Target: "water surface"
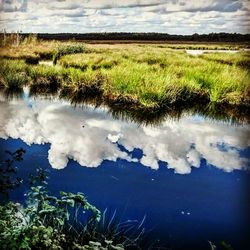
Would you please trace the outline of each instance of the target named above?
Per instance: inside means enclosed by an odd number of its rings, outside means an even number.
[[[4,149],[13,151],[21,147],[27,150],[24,161],[20,164],[19,174],[25,178],[29,172],[34,172],[37,167],[49,169],[51,177],[49,183],[51,191],[56,194],[60,190],[85,193],[89,200],[103,211],[106,207],[111,214],[116,210],[121,220],[141,220],[145,217],[144,226],[146,230],[145,241],[154,240],[159,240],[162,245],[176,249],[209,249],[208,240],[218,244],[223,240],[232,245],[236,249],[245,249],[249,246],[248,233],[250,226],[250,199],[248,191],[249,184],[250,129],[248,124],[230,124],[225,122],[208,119],[198,115],[183,115],[177,119],[163,119],[155,124],[146,124],[115,118],[107,108],[88,105],[81,107],[73,106],[69,103],[56,98],[48,99],[29,97],[27,91],[21,99],[6,99],[1,96],[0,107],[0,137],[1,159],[5,158]],[[24,198],[25,188],[20,188],[13,193],[13,199],[22,202]]]
[[[227,53],[234,54],[239,52],[239,50],[205,50],[189,49],[191,50],[186,50],[186,53],[192,55],[201,55],[205,53]]]

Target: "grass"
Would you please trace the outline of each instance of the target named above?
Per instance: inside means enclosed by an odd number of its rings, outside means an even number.
[[[22,43],[17,47],[18,46],[12,44],[8,44],[5,46],[0,47],[0,57],[4,58],[15,59],[24,59],[27,57],[33,57],[40,56],[40,58],[45,59],[52,59],[54,53],[55,53],[56,49],[59,45],[59,43],[57,42],[44,42],[35,41],[28,43],[24,42]]]
[[[23,89],[24,85],[28,83],[28,78],[24,71],[23,70],[24,63],[20,62],[16,62],[12,61],[12,62],[3,61],[1,64],[0,71],[0,89],[2,89],[5,96],[10,99],[14,97],[21,96]],[[15,68],[15,71],[13,71],[13,68]]]
[[[37,37],[31,35],[31,36],[20,40],[20,44],[17,46],[15,42],[15,39],[11,39],[7,41],[6,46],[0,45],[0,58],[15,59],[27,59],[28,62],[33,59],[52,60],[54,56],[59,56],[69,54],[78,53],[86,51],[86,47],[83,43],[75,42],[69,42],[47,41],[42,41],[35,38]]]
[[[246,52],[242,51],[244,52],[234,54],[218,53],[206,53],[203,55],[201,57],[207,60],[220,63],[222,64],[231,65],[237,66],[242,68],[249,69],[250,65],[250,53],[248,52]]]
[[[208,57],[210,54],[200,56],[196,57],[188,55],[181,51],[176,51],[144,45],[145,46],[134,46],[125,52],[120,49],[112,49],[104,50],[100,53],[95,52],[87,54],[73,55],[68,55],[62,58],[59,63],[65,67],[73,67],[81,69],[88,72],[97,70],[106,76],[108,80],[103,86],[105,96],[128,96],[144,106],[156,106],[165,103],[172,103],[178,101],[191,101],[199,99],[207,99],[213,102],[220,102],[234,104],[248,104],[249,79],[250,79],[249,71],[243,66],[250,62],[247,52],[241,52],[236,55],[220,53],[215,55],[229,61],[230,56],[232,56],[232,64],[219,62]],[[107,62],[112,65],[108,67],[103,67]]]
[[[55,65],[60,58],[65,55],[72,54],[82,53],[86,51],[85,46],[84,46],[81,44],[63,44],[58,47],[53,56],[53,64]]]
[[[5,65],[0,71],[1,82],[5,82],[4,87],[10,84],[5,79],[6,72],[15,78],[16,72],[23,74],[35,92],[42,92],[46,93],[46,89],[60,90],[62,95],[70,97],[77,99],[81,96],[100,96],[108,103],[115,105],[133,106],[133,108],[156,108],[181,104],[190,104],[198,102],[250,106],[250,73],[248,69],[250,61],[250,53],[243,51],[236,54],[216,53],[208,53],[198,56],[187,55],[184,50],[173,50],[170,45],[92,45],[87,45],[64,43],[60,44],[53,42],[44,42],[57,57],[57,65],[52,67],[44,65],[34,65],[26,63],[22,60],[11,60],[1,59],[1,65]],[[16,48],[19,59],[24,57],[24,44],[20,48]],[[36,54],[35,50],[43,46],[39,44],[29,51]],[[9,50],[9,58],[15,58],[16,54]]]

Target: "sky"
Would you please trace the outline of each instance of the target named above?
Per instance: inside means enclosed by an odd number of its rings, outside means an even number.
[[[122,0],[118,1],[110,0],[27,0],[0,0],[0,29],[5,29],[10,32],[20,30],[23,32],[48,33],[64,33],[68,32],[75,33],[98,32],[159,32],[173,34],[180,34],[209,33],[213,32],[250,33],[250,0],[191,0],[187,1],[183,0]]]

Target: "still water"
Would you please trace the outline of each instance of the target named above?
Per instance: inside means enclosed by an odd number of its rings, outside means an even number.
[[[185,51],[187,52],[185,53],[196,56],[201,55],[205,53],[227,53],[234,54],[239,52],[239,50],[200,50],[194,49],[190,49]]]
[[[91,203],[104,212],[106,208],[111,214],[116,212],[121,221],[132,220],[144,221],[143,226],[145,230],[145,242],[159,241],[162,246],[178,249],[210,249],[209,240],[218,245],[222,240],[231,245],[235,249],[248,249],[250,242],[248,235],[250,228],[249,162],[250,154],[250,129],[248,124],[230,124],[225,122],[212,120],[198,115],[182,115],[178,120],[169,118],[155,124],[145,124],[122,119],[114,118],[107,108],[87,105],[81,107],[73,106],[69,103],[55,98],[48,99],[40,98],[31,98],[27,92],[19,99],[6,100],[2,95],[0,101],[0,161],[5,158],[4,150],[14,151],[22,146],[26,151],[24,161],[20,163],[18,172],[20,176],[24,177],[38,167],[50,170],[49,187],[55,195],[61,190],[73,192],[83,192]],[[25,188],[19,188],[12,195],[12,199],[23,203]]]

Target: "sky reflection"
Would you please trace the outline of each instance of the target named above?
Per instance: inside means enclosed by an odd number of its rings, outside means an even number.
[[[75,108],[63,101],[33,100],[25,97],[23,100],[14,100],[7,102],[3,98],[0,102],[0,138],[19,138],[28,144],[39,144],[50,143],[50,148],[48,154],[48,160],[53,168],[61,169],[66,167],[69,159],[73,159],[83,166],[92,167],[98,167],[105,160],[115,161],[120,158],[129,161],[139,162],[145,166],[155,169],[159,169],[159,162],[163,162],[167,168],[173,169],[175,173],[184,174],[191,173],[192,167],[199,168],[201,159],[205,159],[207,163],[227,172],[244,169],[249,165],[249,159],[242,152],[250,146],[250,126],[231,126],[224,123],[205,120],[200,117],[183,117],[178,121],[165,121],[159,126],[155,127],[136,124],[114,119],[101,108],[95,109],[91,106],[84,108]],[[142,157],[136,158],[132,153],[135,148],[141,149],[143,153]]]

